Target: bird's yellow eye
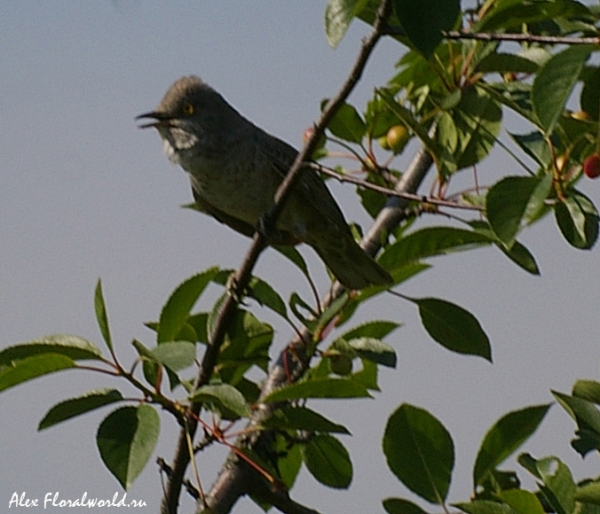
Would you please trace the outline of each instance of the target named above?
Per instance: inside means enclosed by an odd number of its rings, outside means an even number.
[[[182,108],[183,113],[187,115],[192,115],[194,112],[194,105],[190,103],[185,103]]]

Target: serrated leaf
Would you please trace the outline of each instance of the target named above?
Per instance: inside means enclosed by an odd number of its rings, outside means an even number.
[[[519,241],[515,240],[510,248],[506,248],[504,244],[492,231],[487,222],[480,220],[474,220],[468,223],[474,228],[474,230],[490,238],[499,249],[513,262],[526,271],[532,274],[539,275],[540,271],[534,257],[528,249],[523,245]]]
[[[546,135],[550,135],[554,129],[574,86],[578,80],[585,63],[594,47],[586,45],[574,45],[555,55],[544,65],[534,79],[532,90],[532,102],[534,111]]]
[[[361,358],[366,359],[381,365],[393,368],[396,366],[397,358],[395,350],[389,345],[377,338],[369,337],[362,337],[349,340],[347,342],[354,351],[356,351]]]
[[[269,308],[274,312],[278,314],[285,319],[289,321],[286,305],[282,298],[272,286],[263,280],[253,276],[249,283],[249,296],[258,301],[261,305]]]
[[[577,81],[585,63],[593,49],[591,45],[574,45],[555,55],[546,63],[535,77],[531,91],[531,99],[534,111],[546,135],[550,135],[562,113],[573,88]]]
[[[433,298],[424,298],[418,299],[405,297],[418,306],[421,319],[426,330],[433,339],[449,350],[459,353],[479,356],[491,361],[491,349],[489,340],[478,321],[471,313],[460,307],[444,300]]]
[[[547,141],[539,131],[536,131],[525,134],[516,134],[508,132],[509,136],[515,141],[521,149],[541,166],[545,167],[551,158],[551,152]]]
[[[389,418],[386,427],[383,440],[383,450],[389,467],[399,480],[413,492],[428,501],[436,504],[443,505],[449,489],[454,461],[454,446],[451,436],[442,424],[428,412],[420,408],[407,404],[402,404]]]
[[[365,0],[329,0],[325,12],[325,31],[328,42],[332,48],[336,48],[339,43],[343,38],[360,5],[364,4]]]
[[[24,358],[13,362],[0,369],[0,392],[24,382],[52,373],[66,369],[75,368],[76,364],[73,359],[67,356],[53,353],[46,353]]]
[[[217,385],[209,385],[203,386],[194,392],[190,399],[192,402],[210,402],[226,409],[241,417],[245,417],[249,415],[250,411],[243,395],[234,387],[228,384],[219,384]]]
[[[355,108],[349,104],[344,103],[337,111],[327,126],[328,130],[335,136],[343,140],[358,143],[362,141],[366,131],[366,125],[361,116]],[[324,100],[321,106],[323,110],[327,102]]]
[[[563,235],[569,244],[578,249],[591,249],[594,245],[598,237],[599,227],[599,215],[597,210],[593,203],[584,195],[576,191],[570,191],[564,200],[560,201],[555,204],[555,215],[557,223]]]
[[[412,44],[428,59],[443,38],[442,31],[452,30],[460,12],[460,0],[420,0],[416,2],[412,0],[393,0],[394,10],[406,35]]]
[[[485,88],[478,87],[469,89],[463,92],[460,104],[452,111],[453,119],[457,134],[457,148],[453,153],[457,169],[473,166],[481,161],[489,154],[495,143],[501,127],[502,111],[498,103]],[[447,170],[451,172],[452,168]]]
[[[95,296],[94,301],[96,317],[102,336],[107,346],[112,353],[113,350],[113,346],[108,319],[108,316],[102,290],[102,284],[99,278],[95,291]]]
[[[271,416],[263,423],[264,426],[281,430],[301,430],[313,432],[321,432],[350,434],[347,428],[331,421],[320,414],[308,408],[299,406],[295,407],[290,406],[286,406],[282,408],[275,410]]]
[[[63,401],[53,406],[39,423],[38,430],[42,430],[54,425],[85,413],[116,402],[123,400],[122,394],[117,389],[101,389],[91,391],[81,396]]]
[[[490,428],[483,440],[475,462],[473,474],[474,486],[480,485],[486,478],[488,474],[508,458],[535,432],[551,405],[539,405],[511,412],[505,415]]]
[[[390,246],[383,252],[378,261],[384,268],[388,269],[423,259],[459,251],[463,251],[492,243],[492,239],[487,235],[473,231],[450,227],[427,227],[408,234]]]
[[[487,73],[506,73],[508,72],[533,74],[538,70],[539,66],[534,62],[522,56],[514,54],[500,52],[496,52],[488,55],[477,64],[477,71]]]
[[[177,341],[160,344],[151,351],[157,362],[162,364],[175,372],[186,368],[194,364],[196,357],[196,349],[195,344],[185,341]]]
[[[491,187],[486,197],[486,213],[491,227],[494,232],[507,248],[511,247],[520,229],[529,204],[539,182],[535,177],[515,177],[504,178]]]
[[[154,408],[145,404],[135,407],[127,406],[114,411],[102,421],[98,430],[96,439],[98,448],[103,462],[123,487],[127,490],[146,465],[152,454],[158,438],[160,427],[160,419]]]
[[[273,403],[282,401],[295,400],[309,398],[360,398],[371,397],[366,387],[358,382],[343,378],[328,378],[326,377],[313,379],[285,386],[275,391],[263,398],[264,403]]]
[[[312,437],[307,444],[302,446],[302,452],[305,464],[312,475],[321,483],[329,487],[340,489],[347,489],[352,481],[353,471],[351,460],[348,452],[339,440],[329,435],[322,434]]]
[[[396,322],[381,320],[374,320],[362,324],[344,333],[341,337],[344,339],[348,340],[359,337],[375,337],[381,339],[385,337],[402,325]]]
[[[157,342],[160,343],[174,341],[187,320],[194,305],[204,290],[213,278],[218,273],[218,268],[214,267],[202,273],[193,276],[186,280],[178,286],[168,299],[161,312],[157,335]]]
[[[386,498],[382,503],[384,508],[388,514],[428,514],[423,510],[417,505],[407,500],[400,498]]]
[[[83,338],[66,334],[53,334],[27,342],[8,347],[0,352],[0,366],[5,365],[11,365],[12,361],[45,354],[56,354],[63,355],[70,358],[75,361],[80,360],[102,360],[102,356],[99,349],[91,342]]]

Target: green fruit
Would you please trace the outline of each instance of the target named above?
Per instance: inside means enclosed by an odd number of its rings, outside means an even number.
[[[390,150],[390,146],[388,142],[387,135],[385,135],[378,138],[378,142],[382,149],[386,150]]]
[[[403,125],[396,125],[391,127],[388,131],[386,138],[387,138],[387,142],[391,150],[396,154],[401,153],[404,149],[410,138],[410,135],[407,128]]]

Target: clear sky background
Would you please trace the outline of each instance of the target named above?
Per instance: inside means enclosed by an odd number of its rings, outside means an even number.
[[[214,264],[235,268],[241,261],[250,241],[207,217],[177,207],[191,200],[187,176],[168,162],[155,132],[137,130],[134,117],[155,107],[170,84],[181,75],[196,73],[216,88],[250,120],[298,147],[304,130],[317,117],[319,102],[337,91],[353,61],[368,26],[356,21],[338,50],[329,49],[323,31],[324,2],[293,1],[165,2],[130,0],[86,2],[0,2],[0,348],[58,331],[81,335],[102,346],[93,311],[93,288],[102,277],[116,348],[123,362],[134,360],[133,337],[152,347],[153,335],[142,323],[156,319],[171,290],[187,277]],[[433,268],[401,288],[406,295],[442,297],[473,311],[492,340],[494,365],[477,358],[454,355],[435,344],[423,331],[414,306],[388,295],[366,306],[361,318],[392,319],[406,324],[388,339],[398,353],[398,369],[381,371],[382,392],[373,400],[310,404],[349,428],[354,436],[343,438],[354,463],[354,480],[348,492],[326,489],[303,470],[292,497],[323,512],[380,511],[383,497],[410,495],[387,469],[380,445],[387,417],[403,401],[424,407],[441,419],[454,438],[457,458],[450,500],[466,500],[470,492],[472,463],[486,429],[507,411],[552,400],[550,389],[568,392],[576,378],[599,378],[599,251],[583,252],[569,248],[550,217],[520,238],[536,256],[542,277],[528,275],[492,248],[435,260]],[[45,493],[58,491],[61,498],[111,497],[121,488],[101,463],[95,444],[95,430],[109,408],[38,433],[37,424],[52,404],[97,387],[119,387],[121,382],[81,371],[47,377],[0,394],[0,510],[5,511],[14,492],[43,500]],[[525,449],[538,458],[555,452],[572,467],[577,477],[598,475],[596,455],[583,461],[569,448],[574,423],[556,405]],[[375,87],[386,82],[404,49],[393,41],[381,43],[351,101],[361,108]],[[288,294],[295,289],[309,296],[299,272],[270,250],[263,255],[255,272]],[[161,491],[157,467],[151,461],[127,497],[147,501],[150,512],[157,512]],[[481,183],[490,184],[503,174],[522,173],[505,153],[497,152],[479,167]],[[349,220],[367,221],[351,186],[331,185]],[[199,468],[207,488],[226,453],[214,449],[199,457]],[[156,456],[172,458],[176,425],[165,414]],[[258,308],[256,314],[277,326],[274,353],[280,350],[291,336],[289,328]],[[600,205],[600,182],[585,181],[579,188]],[[303,251],[322,286],[324,273],[309,248]],[[261,512],[246,498],[235,507],[238,513]],[[530,129],[513,119],[508,128],[519,133]],[[410,152],[393,163],[400,170],[408,164]],[[192,512],[191,502],[185,498],[183,512]],[[444,218],[424,221],[445,224]]]

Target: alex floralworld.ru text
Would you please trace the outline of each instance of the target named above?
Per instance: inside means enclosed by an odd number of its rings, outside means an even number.
[[[46,509],[53,507],[61,508],[78,507],[86,507],[90,508],[97,507],[147,507],[146,503],[142,500],[134,500],[126,501],[127,493],[123,493],[123,497],[119,498],[119,493],[115,493],[112,499],[108,499],[88,498],[86,491],[80,498],[74,499],[61,499],[58,492],[52,492],[46,493],[42,502],[37,498],[28,498],[26,493],[22,492],[20,495],[14,491],[9,502],[9,508],[26,507],[24,508],[39,507]]]

